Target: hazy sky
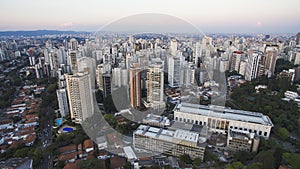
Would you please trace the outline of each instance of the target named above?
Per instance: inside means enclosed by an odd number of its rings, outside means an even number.
[[[127,16],[144,13],[157,13],[166,14],[183,19],[197,26],[206,33],[214,32],[235,33],[255,33],[259,32],[264,33],[295,33],[300,31],[300,0],[204,0],[111,0],[32,0],[0,0],[0,30],[25,30],[48,29],[70,30],[91,31],[97,30],[102,26]]]

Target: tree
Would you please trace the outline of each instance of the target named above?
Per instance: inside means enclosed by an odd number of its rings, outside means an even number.
[[[113,114],[106,114],[105,113],[104,118],[109,124],[111,126],[115,128],[117,124],[117,122]]]
[[[285,140],[288,138],[289,134],[288,130],[285,128],[282,127],[280,128],[276,131],[275,129],[275,135],[279,137],[280,139],[284,141]]]
[[[180,161],[186,164],[192,164],[192,161],[189,155],[188,154],[184,154],[180,156]]]
[[[195,158],[193,162],[194,166],[200,166],[202,162],[203,161],[199,158]]]
[[[234,154],[234,157],[235,161],[239,161],[243,163],[247,163],[246,162],[253,159],[256,154],[251,152],[238,152]]]
[[[274,168],[275,159],[274,156],[274,151],[272,150],[268,150],[266,151],[262,151],[257,154],[254,159],[254,162],[261,163],[263,166],[263,168]]]
[[[253,163],[249,165],[245,168],[248,169],[264,169],[261,167],[263,167],[261,163]]]
[[[300,168],[300,154],[298,153],[283,153],[283,159],[289,163],[293,168],[298,169]]]
[[[100,163],[101,162],[96,159],[85,159],[87,160],[82,160],[76,165],[81,169],[100,169],[102,168]]]
[[[226,167],[228,169],[243,169],[244,165],[239,161],[235,162],[231,163],[233,164],[227,164]]]

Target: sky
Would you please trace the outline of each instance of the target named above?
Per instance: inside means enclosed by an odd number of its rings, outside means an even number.
[[[112,24],[121,19],[134,15],[146,13],[157,13],[179,18],[197,27],[205,33],[293,33],[300,32],[300,12],[299,8],[300,4],[300,0],[204,0],[110,0],[17,0],[0,0],[0,31],[15,30],[32,30],[45,29],[85,31],[95,31],[105,26]],[[138,22],[147,25],[147,19]]]

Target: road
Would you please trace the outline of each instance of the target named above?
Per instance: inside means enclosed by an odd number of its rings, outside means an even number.
[[[40,168],[43,169],[51,169],[52,167],[53,162],[52,161],[52,156],[51,152],[45,152],[45,149],[52,144],[52,125],[53,127],[52,120],[52,115],[48,110],[47,113],[45,115],[47,118],[47,120],[43,121],[43,124],[41,124],[42,128],[41,133],[41,138],[42,144],[41,148],[43,151],[43,157],[41,161]]]

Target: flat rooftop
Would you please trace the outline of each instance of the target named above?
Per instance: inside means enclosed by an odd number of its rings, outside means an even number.
[[[178,129],[174,131],[171,130],[154,127],[150,127],[145,125],[140,125],[134,133],[135,134],[143,135],[148,137],[162,140],[170,142],[186,141],[194,143],[197,143],[199,139],[199,135],[198,133],[185,130]]]
[[[262,113],[246,111],[233,109],[225,107],[213,105],[209,105],[209,106],[195,104],[187,103],[180,103],[175,107],[175,111],[179,112],[196,114],[210,117],[214,117],[224,119],[239,121],[251,123],[261,124],[264,125],[273,126],[273,124],[271,120],[268,116],[262,114]]]

